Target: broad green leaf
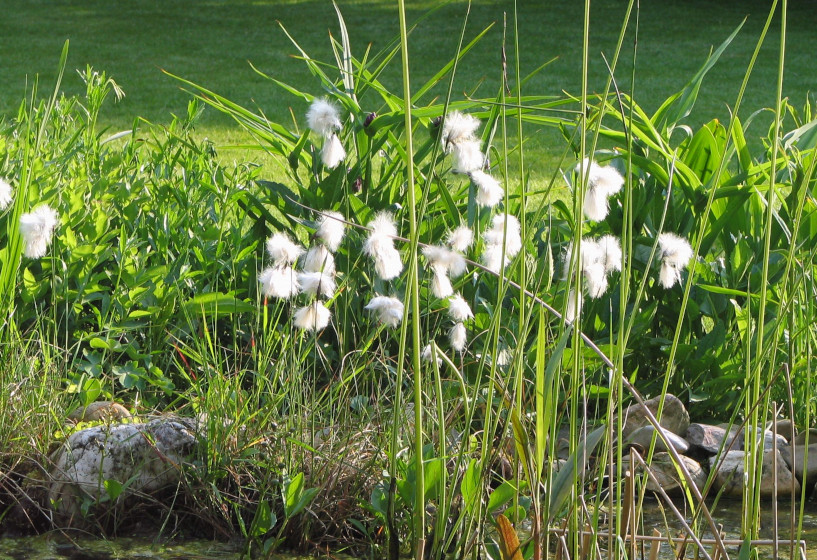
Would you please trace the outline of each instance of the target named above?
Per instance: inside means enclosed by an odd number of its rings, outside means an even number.
[[[184,304],[185,308],[194,316],[218,316],[229,315],[237,313],[247,313],[255,311],[255,305],[245,301],[238,299],[230,293],[212,292],[192,297]]]

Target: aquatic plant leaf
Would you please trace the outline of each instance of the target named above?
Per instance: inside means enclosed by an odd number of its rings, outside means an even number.
[[[510,522],[503,514],[499,514],[496,519],[499,537],[500,537],[500,551],[502,560],[523,560],[519,539],[517,534]]]
[[[606,426],[600,426],[588,434],[575,451],[560,470],[551,488],[548,524],[552,522],[556,514],[562,510],[567,501],[573,487],[576,476],[576,467],[584,468],[595,448],[602,439],[606,430]]]

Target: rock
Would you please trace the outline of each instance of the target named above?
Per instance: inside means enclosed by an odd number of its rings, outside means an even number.
[[[793,471],[797,477],[803,484],[817,480],[817,443],[808,446],[802,445],[794,446],[794,458],[792,455],[792,446],[785,446],[780,449],[782,457],[786,463]]]
[[[796,494],[801,487],[790,471],[779,450],[775,451],[764,452],[763,460],[760,496],[770,498],[775,496],[774,485],[773,460],[777,465],[777,496],[791,496],[793,487]],[[715,478],[716,485],[726,496],[741,497],[744,483],[744,459],[745,453],[741,451],[729,451],[720,461],[718,457],[711,457],[710,462],[710,467],[717,470]]]
[[[84,422],[104,420],[108,421],[113,420],[118,420],[127,418],[131,418],[131,413],[121,404],[111,401],[98,401],[84,407],[77,408],[68,415],[68,419],[75,422]]]
[[[683,437],[690,423],[689,415],[681,400],[671,394],[666,394],[660,425],[671,432]],[[626,440],[639,428],[651,424],[647,418],[643,407],[637,403],[628,407],[624,414],[625,421],[623,429],[623,436]],[[645,401],[646,406],[656,417],[660,401],[660,396]]]
[[[811,428],[808,430],[800,433],[795,436],[793,443],[796,445],[805,445],[808,438],[808,444],[817,443],[817,428]]]
[[[109,424],[96,426],[73,433],[61,448],[52,455],[54,463],[50,476],[49,500],[60,513],[76,514],[85,496],[98,502],[101,497],[110,495],[105,485],[105,481],[115,481],[122,485],[122,495],[153,492],[176,484],[180,481],[182,464],[194,450],[198,440],[196,431],[197,421],[192,419],[171,417],[155,419],[147,423]]]
[[[777,433],[785,438],[789,442],[793,442],[796,432],[796,427],[792,421],[788,419],[782,419],[777,422]]]
[[[711,455],[718,453],[724,440],[728,438],[725,448],[729,446],[736,435],[736,429],[733,428],[729,433],[722,427],[695,423],[690,424],[686,434],[686,441],[693,447]],[[741,442],[737,442],[732,446],[732,450],[740,450],[739,446]]]
[[[656,432],[655,426],[649,425],[641,427],[631,434],[628,440],[630,444],[638,445],[645,450],[649,449],[653,436]],[[663,430],[664,437],[669,443],[678,453],[684,454],[689,450],[689,445],[685,439],[667,430]],[[660,452],[668,452],[667,446],[661,437],[656,436],[655,451]]]
[[[774,440],[777,439],[777,450],[789,444],[786,438],[779,434],[775,435],[771,430],[765,430],[762,432],[763,436],[763,445],[764,451],[771,451],[774,447]],[[742,442],[743,448],[745,451],[746,449],[745,435]],[[761,432],[759,428],[757,431],[758,435],[758,443],[759,441]]]
[[[678,472],[670,454],[666,452],[661,452],[654,455],[650,468],[660,486],[666,493],[671,495],[677,493],[683,492],[682,475]],[[695,484],[700,490],[705,484],[707,479],[707,475],[699,463],[688,457],[681,456],[681,459]],[[647,490],[658,493],[658,487],[651,477],[648,476],[646,486]]]

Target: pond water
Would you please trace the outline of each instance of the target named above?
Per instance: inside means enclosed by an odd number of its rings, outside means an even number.
[[[145,538],[123,538],[104,540],[87,537],[69,539],[61,534],[53,533],[36,537],[0,539],[0,560],[115,560],[138,559],[171,560],[240,559],[244,550],[244,543],[240,540],[225,542],[202,540],[157,543]],[[657,501],[649,501],[644,504],[641,534],[650,534],[655,528],[663,535],[678,536],[682,527],[670,511],[664,508]],[[722,502],[718,510],[713,515],[717,523],[722,524],[728,540],[739,538],[741,522],[741,502]],[[817,560],[817,504],[808,503],[803,516],[802,532],[799,537],[807,546],[807,560]],[[790,530],[790,504],[780,503],[778,509],[778,538],[782,541],[788,541]],[[764,511],[760,538],[771,539],[774,534],[774,525],[771,521],[771,503]],[[663,543],[658,556],[661,560],[674,559],[673,549]],[[761,558],[773,558],[773,550],[771,546],[758,547]],[[779,558],[789,558],[789,546],[781,542],[778,553]],[[730,558],[738,558],[739,545],[726,547]],[[296,556],[281,554],[273,556],[273,560],[299,560]],[[643,549],[645,558],[649,556],[649,544]],[[710,532],[704,531],[704,538],[712,537]],[[687,558],[694,557],[693,552],[688,549]]]

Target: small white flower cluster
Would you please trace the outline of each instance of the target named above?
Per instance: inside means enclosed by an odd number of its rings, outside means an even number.
[[[522,244],[520,223],[515,216],[508,214],[501,214],[493,217],[491,227],[483,233],[484,248],[481,259],[484,266],[493,272],[499,274],[522,249]]]
[[[317,242],[307,251],[295,243],[284,233],[276,232],[267,240],[267,250],[274,264],[266,269],[258,276],[265,296],[286,299],[293,297],[299,293],[307,294],[313,299],[309,304],[296,310],[293,316],[294,324],[297,328],[314,331],[321,330],[328,326],[332,313],[319,298],[332,298],[336,289],[334,257],[332,253],[338,249],[343,239],[345,228],[342,215],[337,212],[330,211],[322,213],[315,236]],[[303,254],[302,269],[296,272],[293,267],[296,262]]]
[[[620,191],[624,183],[624,178],[613,166],[601,166],[586,157],[581,163],[576,165],[576,174],[588,174],[587,189],[584,200],[583,212],[590,221],[597,222],[605,219],[609,210],[609,198]]]
[[[338,109],[333,103],[325,99],[314,99],[306,115],[309,128],[316,133],[322,136],[324,141],[321,151],[321,158],[325,168],[334,169],[346,158],[346,152],[337,135],[337,131],[341,130],[342,126]]]
[[[600,297],[608,290],[608,276],[615,270],[621,271],[622,265],[622,252],[618,238],[608,234],[597,240],[589,239],[580,241],[580,252],[578,258],[578,267],[584,278],[584,286],[591,298],[596,299]],[[565,319],[568,323],[572,323],[579,314],[582,306],[582,295],[571,288],[568,294],[568,304]],[[569,244],[565,257],[563,269],[564,280],[568,278],[574,251],[573,245]]]
[[[480,142],[476,136],[476,131],[480,125],[480,121],[475,117],[456,111],[452,111],[446,115],[441,134],[442,147],[445,153],[452,153],[452,168],[454,172],[468,174],[476,189],[476,201],[480,206],[489,207],[495,206],[503,200],[504,190],[497,180],[483,170],[485,163],[485,158],[480,149]]]

